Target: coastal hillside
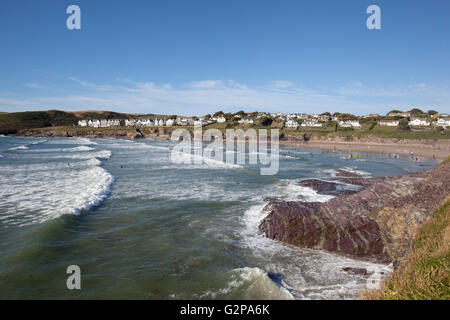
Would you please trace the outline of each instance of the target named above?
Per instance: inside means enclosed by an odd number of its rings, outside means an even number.
[[[35,128],[41,128],[59,125],[74,125],[78,119],[74,114],[57,110],[51,110],[49,111],[34,111],[26,112],[4,113],[0,114],[0,134],[11,134],[15,133],[19,130]]]
[[[91,111],[69,112],[58,110],[50,110],[46,111],[36,111],[7,113],[0,113],[0,134],[14,134],[21,130],[62,126],[75,126],[79,120],[100,118],[105,119],[126,118],[130,116],[127,114],[108,111]]]

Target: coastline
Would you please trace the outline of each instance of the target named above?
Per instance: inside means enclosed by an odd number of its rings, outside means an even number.
[[[437,160],[443,160],[450,156],[450,139],[430,140],[423,140],[403,139],[403,140],[372,137],[358,140],[348,141],[341,137],[322,139],[319,137],[313,137],[308,141],[298,140],[294,137],[289,135],[279,139],[280,145],[299,148],[305,148],[343,151],[349,153],[356,152],[386,154],[388,156],[392,156],[395,154],[408,157],[412,160],[416,157]],[[136,131],[131,129],[117,130],[113,129],[99,130],[80,130],[72,128],[64,128],[51,128],[29,129],[8,135],[14,137],[37,137],[44,138],[61,137],[108,138],[114,139],[137,140],[170,140],[170,134],[174,128],[153,128],[149,130],[142,130],[142,135]]]

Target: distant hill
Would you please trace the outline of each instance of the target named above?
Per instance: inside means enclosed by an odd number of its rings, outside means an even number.
[[[56,126],[71,126],[77,124],[78,120],[91,119],[121,119],[135,117],[138,115],[132,115],[108,111],[99,111],[91,110],[85,111],[69,112],[57,110],[49,110],[47,111],[36,111],[24,112],[6,113],[0,112],[0,134],[9,134],[17,132],[19,130],[37,128],[42,128]]]

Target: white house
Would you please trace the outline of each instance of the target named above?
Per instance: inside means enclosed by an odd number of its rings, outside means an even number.
[[[199,119],[194,121],[194,123],[193,121],[194,125],[206,125],[209,123],[203,118],[199,118]]]
[[[241,119],[237,122],[239,123],[246,124],[253,124],[254,122],[254,120],[249,118],[244,118],[246,119]]]
[[[386,115],[391,116],[395,116],[410,117],[411,114],[408,112],[391,112]]]
[[[388,126],[393,127],[398,126],[399,122],[398,120],[381,120],[377,123],[381,126]]]
[[[446,127],[450,126],[450,119],[446,119],[440,118],[436,121],[436,125],[439,126],[446,128]]]
[[[285,122],[285,126],[289,128],[297,128],[298,126],[298,122],[294,120],[289,120]]]
[[[166,121],[164,120],[166,119],[159,119],[155,118],[155,122],[154,120],[155,126],[165,126]]]
[[[321,122],[320,124],[317,119],[311,119],[313,120],[308,120],[304,121],[301,125],[301,127],[321,127],[323,126]]]
[[[226,118],[222,116],[218,117],[217,116],[216,121],[219,123],[225,123],[226,122]]]
[[[375,113],[371,113],[373,114],[367,114],[362,117],[364,118],[379,117],[379,115]]]
[[[298,114],[297,115],[297,119],[308,119],[309,115],[308,117],[308,114],[302,113]]]
[[[339,124],[339,126],[343,127],[347,127],[360,128],[361,126],[359,122],[357,121],[340,121]]]
[[[86,120],[79,120],[78,122],[78,126],[85,127],[89,126],[88,125],[88,121]]]
[[[170,126],[174,125],[175,121],[174,119],[168,119],[166,122],[166,126]]]
[[[429,126],[431,124],[429,120],[425,119],[416,118],[409,121],[409,125],[412,126]]]
[[[176,123],[179,125],[183,126],[187,126],[188,124],[188,119],[186,118],[177,118]]]
[[[146,127],[154,126],[155,125],[153,121],[149,119],[144,119],[146,120],[141,120],[139,121],[141,126]]]

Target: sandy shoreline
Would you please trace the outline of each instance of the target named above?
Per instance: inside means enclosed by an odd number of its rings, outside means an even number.
[[[280,141],[280,145],[303,148],[321,149],[342,151],[350,153],[355,152],[365,152],[387,154],[393,155],[398,154],[402,156],[407,156],[412,158],[417,157],[421,158],[436,159],[442,160],[450,156],[450,141],[438,141],[433,144],[427,144],[411,141],[404,141],[397,143],[356,142],[345,142],[323,141],[293,142],[294,141]]]
[[[317,140],[313,139],[306,142],[302,141],[284,140],[279,141],[280,145],[298,148],[308,148],[315,149],[334,150],[349,153],[364,152],[384,154],[392,156],[395,154],[413,159],[416,157],[440,160],[445,159],[450,155],[450,140],[446,139],[438,140],[408,140],[390,141],[385,139],[380,141],[346,141],[338,140],[334,141],[326,140]],[[170,136],[168,135],[146,137],[141,139],[133,139],[133,137],[125,135],[121,136],[115,135],[91,135],[74,135],[70,137],[98,138],[103,139],[147,140],[170,140]],[[10,136],[35,137],[47,138],[58,137],[62,138],[67,136],[61,135],[49,136],[40,132],[26,135],[20,134]]]

